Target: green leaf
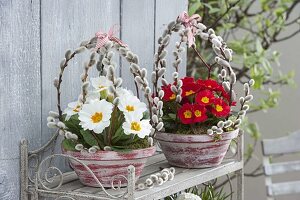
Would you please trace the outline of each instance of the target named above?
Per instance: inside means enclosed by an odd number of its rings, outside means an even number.
[[[75,146],[76,146],[76,142],[74,140],[70,139],[65,139],[62,141],[62,145],[65,150],[72,151],[76,151]]]
[[[143,118],[141,119],[150,119],[150,113],[147,111],[146,110],[143,114]]]
[[[115,133],[112,138],[112,144],[116,144],[118,141],[122,139],[122,135],[126,135],[124,132],[123,128],[121,127],[119,127]]]
[[[79,134],[81,129],[83,128],[79,125],[80,121],[78,118],[79,117],[78,114],[74,114],[76,115],[71,116],[69,120],[64,120],[63,121],[66,126],[70,132],[74,133]],[[65,115],[64,118],[65,119]]]
[[[188,12],[190,16],[194,14],[195,14],[195,13],[202,5],[200,1],[196,1],[198,2],[195,2],[191,4],[190,4]]]
[[[96,145],[98,146],[97,140],[96,139],[89,130],[80,130],[81,135],[82,135],[84,140],[88,145],[92,146],[96,146]]]
[[[177,119],[176,118],[176,114],[172,113],[169,113],[168,116],[173,120]]]
[[[245,131],[249,133],[250,136],[256,140],[258,140],[261,136],[260,131],[259,133],[258,125],[255,123],[249,123],[247,127],[246,126]]]
[[[219,8],[213,8],[209,9],[209,14],[213,14],[219,12],[220,12],[221,9]]]
[[[111,146],[111,149],[114,151],[127,153],[125,152],[130,152],[133,150],[129,149],[125,148],[127,147],[121,146]]]
[[[232,42],[228,43],[228,46],[237,54],[241,55],[245,52],[244,45],[242,42],[238,41],[230,41]]]
[[[264,50],[262,47],[261,43],[257,38],[256,43],[256,49],[259,54],[261,54]]]

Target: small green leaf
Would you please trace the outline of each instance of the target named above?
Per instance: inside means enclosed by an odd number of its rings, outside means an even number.
[[[72,151],[76,151],[75,146],[76,146],[76,142],[74,140],[70,139],[65,139],[62,141],[62,145],[65,150]]]
[[[124,131],[122,127],[119,127],[115,133],[112,138],[112,143],[114,144],[118,142],[118,141],[122,139],[122,135],[125,135]]]
[[[122,146],[111,146],[111,149],[114,151],[127,153],[133,151],[130,149],[128,149]]]
[[[79,125],[80,121],[78,118],[79,117],[78,114],[74,114],[76,115],[71,116],[69,120],[66,120],[63,121],[66,126],[70,132],[74,133],[79,134],[81,129],[83,128]],[[65,115],[64,118],[65,119]]]
[[[259,54],[261,54],[264,50],[262,47],[261,43],[257,38],[256,43],[256,49]]]
[[[148,111],[145,111],[143,114],[143,118],[141,119],[150,119],[150,115]]]
[[[177,119],[176,118],[176,114],[172,113],[169,113],[168,116],[173,120]]]
[[[190,16],[194,14],[195,14],[195,13],[202,5],[200,1],[197,1],[197,2],[190,4],[188,12]]]
[[[98,145],[97,141],[89,130],[80,130],[81,135],[82,135],[84,140],[87,144],[91,146],[95,146]]]

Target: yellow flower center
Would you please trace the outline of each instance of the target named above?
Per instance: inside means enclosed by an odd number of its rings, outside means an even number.
[[[139,123],[137,122],[132,122],[131,125],[131,130],[140,131],[141,129],[141,127]]]
[[[195,93],[193,90],[189,90],[191,91],[187,91],[185,92],[186,96],[188,96]]]
[[[198,110],[197,109],[194,113],[196,117],[201,117],[202,113],[202,112]]]
[[[176,98],[176,95],[174,93],[170,96],[170,100],[172,100]]]
[[[79,112],[80,106],[81,105],[77,105],[73,110],[75,112]]]
[[[105,88],[105,86],[99,85],[99,89],[101,89]]]
[[[205,96],[206,97],[202,97],[201,100],[203,103],[209,103],[209,98]]]
[[[93,122],[93,123],[97,123],[101,121],[103,117],[103,116],[102,112],[95,112],[97,113],[93,113],[95,114],[91,116],[91,118]]]
[[[184,114],[184,118],[191,118],[192,116],[192,112],[190,110],[186,110],[183,114]]]
[[[216,111],[219,112],[223,111],[223,107],[221,105],[217,104],[216,107]]]
[[[127,104],[126,109],[129,113],[130,112],[135,110],[134,106],[128,105]]]

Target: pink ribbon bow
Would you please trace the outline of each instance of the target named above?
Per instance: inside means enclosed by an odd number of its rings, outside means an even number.
[[[119,30],[115,25],[109,29],[108,33],[105,33],[101,31],[97,32],[95,35],[97,38],[97,43],[95,47],[95,51],[96,50],[102,47],[109,41],[113,41],[124,47],[126,47],[128,46],[124,43],[118,38],[113,35]]]
[[[188,47],[192,47],[190,46],[195,45],[195,39],[194,37],[196,33],[196,29],[197,30],[195,26],[196,26],[198,21],[201,21],[201,19],[200,15],[196,14],[194,14],[191,16],[188,15],[186,11],[183,12],[183,13],[179,15],[179,19],[188,31],[187,37],[188,41]]]

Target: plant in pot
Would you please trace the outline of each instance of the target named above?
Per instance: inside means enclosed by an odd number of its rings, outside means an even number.
[[[138,57],[121,41],[117,38],[113,36],[114,30],[114,26],[108,33],[98,32],[95,37],[87,41],[82,42],[79,48],[73,51],[70,50],[66,51],[65,56],[60,65],[60,70],[59,77],[54,79],[54,85],[57,90],[57,101],[58,113],[51,111],[48,119],[48,127],[58,129],[60,135],[64,136],[62,143],[62,150],[64,154],[80,160],[83,164],[77,162],[73,159],[70,159],[70,164],[77,174],[82,183],[89,186],[100,187],[109,187],[116,183],[122,186],[126,185],[127,166],[132,165],[135,167],[135,174],[138,179],[141,173],[147,158],[153,155],[156,150],[151,137],[155,130],[159,130],[163,127],[163,123],[155,123],[148,117],[153,114],[148,108],[153,106],[152,97],[152,93],[146,78],[147,72],[145,68],[140,68],[138,64]],[[81,92],[77,101],[69,103],[67,107],[63,111],[61,108],[61,86],[63,74],[71,59],[85,50],[90,50],[90,56],[88,61],[84,65],[84,71],[80,78],[82,82]],[[133,79],[137,89],[141,89],[148,104],[148,106],[139,99],[139,90],[136,97],[131,91],[122,87],[122,79],[116,76],[115,68],[116,64],[113,60],[115,52],[119,53],[123,57],[129,62],[131,71],[133,75]],[[89,78],[89,72],[94,65],[99,72],[99,75]],[[96,176],[99,182],[93,178]],[[160,105],[162,108],[162,102],[160,101]]]
[[[229,147],[231,140],[237,137],[239,132],[239,127],[249,107],[247,103],[253,99],[249,89],[254,83],[253,79],[244,84],[244,96],[239,98],[240,107],[236,110],[236,95],[234,88],[236,81],[236,76],[230,65],[232,58],[232,50],[228,48],[226,44],[221,37],[216,35],[214,30],[201,23],[201,17],[198,15],[188,16],[185,11],[174,21],[170,22],[163,34],[158,41],[159,45],[158,50],[155,56],[155,69],[152,74],[152,79],[154,86],[155,96],[163,93],[163,118],[164,127],[163,131],[155,133],[155,137],[158,141],[168,161],[171,165],[188,168],[202,168],[216,166],[221,163]],[[184,51],[183,44],[186,44],[195,51],[208,70],[208,75],[206,79],[200,79],[196,80],[191,77],[186,77],[180,78],[178,73],[181,60],[180,55]],[[166,47],[168,46],[171,35],[175,32],[179,32],[180,41],[176,43],[173,53],[175,58],[173,64],[175,70],[172,75],[173,79],[172,83],[168,83],[164,75],[167,66],[165,57],[167,53]],[[216,56],[206,61],[197,50],[194,40],[198,35],[203,41],[202,45],[206,45],[210,44]],[[162,83],[161,87],[158,82]]]

